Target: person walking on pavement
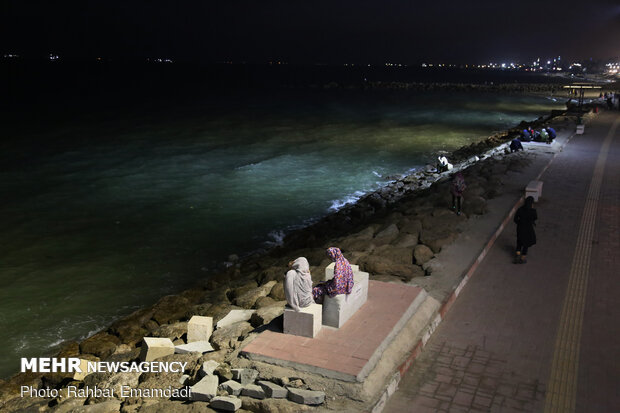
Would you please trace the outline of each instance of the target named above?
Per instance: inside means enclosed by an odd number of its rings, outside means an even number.
[[[525,200],[524,205],[517,210],[514,217],[514,221],[517,225],[517,239],[516,254],[514,262],[517,263],[522,264],[527,262],[527,257],[528,248],[536,244],[536,235],[534,230],[535,222],[537,219],[537,211],[532,207],[534,200],[533,196],[528,196]]]

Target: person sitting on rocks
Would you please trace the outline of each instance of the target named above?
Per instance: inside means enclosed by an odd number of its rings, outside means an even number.
[[[304,257],[300,257],[295,260],[290,262],[289,265],[292,269],[287,272],[285,276],[284,287],[285,298],[289,306],[297,312],[313,303],[312,286],[312,281],[308,260]]]
[[[523,147],[521,141],[517,138],[516,138],[512,140],[510,144],[510,151],[512,152],[516,152],[520,150],[523,150]]]
[[[326,252],[329,258],[335,263],[334,268],[334,277],[317,285],[312,291],[312,295],[316,303],[322,303],[325,295],[332,297],[341,294],[350,294],[354,284],[354,279],[352,267],[348,261],[343,255],[340,249],[335,247],[329,247]]]
[[[539,137],[539,141],[549,143],[549,135],[546,129],[544,128],[542,128]]]
[[[437,171],[440,173],[452,169],[453,165],[449,163],[448,159],[444,156],[440,157],[438,157]]]
[[[532,140],[530,131],[527,128],[522,131],[521,140],[522,141],[528,142]]]
[[[551,127],[547,127],[546,129],[549,137],[548,139],[548,143],[550,143],[555,139],[557,135],[555,129]]]

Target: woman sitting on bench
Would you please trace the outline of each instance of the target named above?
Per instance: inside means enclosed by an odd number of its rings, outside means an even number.
[[[324,295],[327,295],[331,297],[341,294],[347,294],[351,293],[354,283],[352,267],[346,258],[342,254],[341,249],[334,247],[329,247],[326,252],[329,258],[335,263],[334,268],[334,274],[333,278],[319,284],[313,288],[312,294],[316,303],[322,303]]]

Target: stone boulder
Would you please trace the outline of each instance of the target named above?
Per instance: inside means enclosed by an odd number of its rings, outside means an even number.
[[[153,307],[154,312],[152,318],[161,325],[176,321],[184,317],[190,306],[190,303],[188,299],[182,296],[172,295],[162,297]]]
[[[434,255],[431,249],[425,245],[419,244],[414,248],[413,253],[416,265],[422,265],[428,261],[433,258]]]
[[[255,308],[258,309],[271,306],[275,304],[276,300],[268,296],[264,297],[261,297],[257,300],[255,304]]]
[[[229,300],[234,303],[235,300],[245,294],[257,288],[258,286],[257,282],[255,281],[251,281],[241,286],[229,291],[228,296]]]
[[[428,246],[434,253],[438,253],[441,251],[442,247],[451,243],[455,240],[458,234],[455,230],[446,228],[438,230],[423,230],[420,235],[420,242]]]
[[[275,281],[270,281],[265,284],[249,291],[240,296],[235,299],[235,304],[243,308],[249,309],[253,308],[257,300],[262,297],[266,297],[271,291],[277,282]]]
[[[399,231],[398,227],[394,224],[390,224],[390,225],[383,229],[382,229],[375,235],[374,240],[375,244],[387,244],[393,241],[399,235]]]
[[[280,281],[275,284],[272,289],[269,295],[267,296],[272,298],[276,301],[281,301],[286,300],[285,294],[284,292],[283,281]]]
[[[320,391],[307,390],[294,388],[288,388],[288,399],[296,403],[308,405],[318,405],[322,404],[325,400],[325,393]]]
[[[417,266],[410,264],[400,264],[387,261],[380,256],[376,255],[371,255],[365,257],[360,260],[360,269],[374,275],[392,275],[404,279],[410,279],[416,275],[416,270]]]
[[[216,396],[210,401],[209,407],[217,410],[230,412],[234,412],[241,408],[242,404],[241,400],[237,397],[223,396]]]
[[[255,327],[268,324],[274,319],[278,317],[283,314],[286,301],[282,301],[280,302],[276,302],[272,305],[267,307],[260,308],[251,316],[250,321],[251,325]]]
[[[409,265],[413,263],[413,254],[411,248],[401,248],[390,245],[385,245],[375,249],[372,254],[372,255],[380,257],[384,260],[389,261],[396,264],[400,264]]]
[[[251,324],[245,321],[243,321],[221,328],[219,328],[212,334],[211,341],[215,349],[219,350],[221,349],[236,348],[240,340],[246,337],[249,332],[253,330]]]
[[[253,369],[242,368],[231,369],[233,375],[233,379],[239,381],[242,385],[253,384],[258,376],[258,371]]]
[[[220,389],[224,390],[225,391],[230,395],[238,396],[241,394],[243,387],[241,384],[236,381],[232,380],[228,380],[220,384]]]
[[[215,369],[214,374],[216,375],[220,378],[220,382],[224,382],[230,380],[232,380],[233,376],[233,374],[229,365],[225,363],[222,363]]]
[[[104,358],[112,354],[120,343],[120,339],[113,335],[104,332],[100,332],[92,336],[81,342],[79,346],[81,353],[92,354],[100,358]]]
[[[411,220],[405,224],[400,228],[400,233],[403,234],[403,233],[412,235],[417,239],[422,229],[422,223],[421,221],[416,219],[417,220]]]
[[[231,309],[226,315],[226,316],[219,320],[216,324],[218,329],[226,327],[242,321],[247,321],[251,319],[252,314],[256,312],[256,310],[241,309],[237,307],[236,309]]]
[[[399,236],[390,244],[398,248],[410,248],[416,246],[418,243],[418,234],[400,233]]]
[[[209,309],[213,306],[213,303],[202,303],[190,307],[185,316],[185,318],[190,319],[191,319],[191,317],[195,315],[202,316],[207,316],[208,314]]]
[[[217,395],[218,385],[219,384],[217,376],[205,376],[197,383],[191,387],[191,401],[209,401]]]
[[[264,399],[265,397],[265,392],[261,386],[254,384],[247,384],[242,387],[241,395],[254,398],[257,399]]]
[[[158,337],[169,338],[173,341],[180,338],[187,333],[188,323],[186,322],[177,322],[175,323],[162,325],[153,331],[151,332],[150,336],[154,337]]]
[[[486,199],[481,196],[475,196],[471,197],[467,197],[463,204],[463,211],[468,214],[482,215],[487,212],[487,203]]]
[[[262,387],[265,393],[265,396],[269,398],[286,398],[289,391],[285,388],[269,381],[262,381],[258,381],[258,385]]]

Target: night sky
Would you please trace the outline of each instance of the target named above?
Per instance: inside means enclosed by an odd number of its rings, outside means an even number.
[[[64,1],[2,0],[2,23],[0,27],[0,54],[16,53],[22,56],[44,56],[51,51],[65,57],[95,57],[124,58],[169,57],[179,60],[254,62],[259,63],[277,59],[291,63],[418,63],[422,62],[483,63],[514,60],[527,62],[538,56],[543,58],[561,54],[565,61],[590,58],[608,58],[620,55],[620,5],[617,0],[561,1],[557,0],[481,1],[400,1],[328,0],[200,1],[106,0],[72,2]]]

